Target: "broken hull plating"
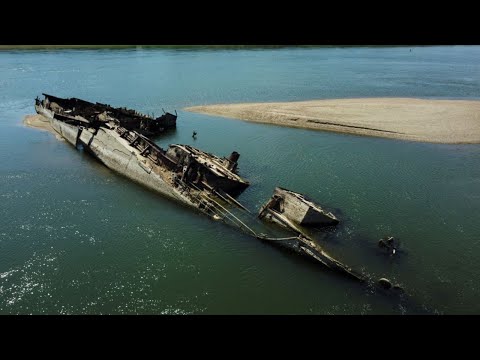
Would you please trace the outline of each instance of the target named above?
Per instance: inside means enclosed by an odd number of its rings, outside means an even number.
[[[260,210],[259,216],[274,220],[279,220],[283,223],[290,223],[286,226],[294,228],[301,233],[299,226],[312,227],[320,227],[337,225],[340,221],[330,212],[325,211],[317,204],[308,199],[303,195],[283,188],[277,187],[269,200]]]
[[[76,98],[61,98],[43,93],[45,99],[41,101],[37,98],[35,102],[37,113],[45,114],[38,107],[42,107],[46,110],[53,113],[48,117],[53,117],[60,120],[77,119],[86,123],[93,124],[99,122],[117,121],[117,124],[129,130],[134,130],[148,136],[158,135],[168,129],[176,127],[176,122],[177,116],[167,112],[158,118],[140,113],[132,109],[122,108],[115,108],[105,104],[91,102]]]
[[[126,146],[127,142],[112,130],[99,128],[95,135],[91,130],[84,129],[77,138],[79,131],[79,127],[70,125],[50,117],[50,121],[53,128],[57,132],[72,145],[76,147],[80,144],[91,154],[107,167],[116,172],[148,188],[172,199],[180,202],[186,205],[196,208],[196,205],[169,184],[159,175],[154,172],[149,166],[138,159],[137,154]]]
[[[237,181],[234,179],[224,178],[220,178],[222,179],[217,179],[215,182],[217,186],[230,195],[235,196],[241,194],[249,185],[249,183],[241,182]],[[210,180],[211,175],[207,174],[205,179]]]
[[[43,106],[35,105],[35,109],[37,113],[49,119],[53,119],[54,117],[53,112],[50,111],[44,108]]]

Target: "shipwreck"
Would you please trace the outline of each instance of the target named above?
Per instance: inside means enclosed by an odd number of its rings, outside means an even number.
[[[310,238],[309,234],[304,227],[308,227],[316,229],[321,227],[337,225],[339,222],[333,213],[327,211],[304,195],[296,192],[279,187],[276,187],[272,196],[260,209],[258,214],[258,218],[278,225],[295,233],[297,237],[286,238],[286,240],[294,242],[294,247],[302,253],[311,257],[331,269],[339,271],[362,282],[366,280],[364,276],[331,256],[316,242]]]
[[[37,113],[47,118],[54,130],[76,148],[81,148],[112,170],[148,188],[180,203],[193,208],[216,220],[220,220],[243,229],[249,228],[226,207],[230,206],[246,210],[234,197],[238,195],[249,186],[249,182],[237,174],[240,154],[234,151],[227,157],[219,157],[188,145],[172,144],[166,149],[161,148],[149,138],[138,131],[126,128],[121,122],[114,119],[100,120],[95,116],[77,115],[73,112],[67,113],[54,105],[55,111],[52,111],[52,100],[58,100],[58,98],[47,95],[45,100],[39,103],[37,98],[35,105]]]
[[[140,113],[135,110],[124,108],[115,108],[109,105],[100,103],[93,103],[76,98],[70,98],[66,99],[57,97],[43,93],[45,99],[41,100],[37,97],[35,107],[37,113],[47,117],[78,124],[88,124],[93,125],[103,123],[114,123],[129,130],[134,130],[146,136],[155,136],[167,129],[176,127],[177,116],[167,112],[156,118]]]
[[[283,226],[294,230],[301,234],[306,235],[303,227],[317,228],[337,225],[339,221],[334,214],[323,209],[320,205],[316,204],[304,195],[296,192],[279,187],[276,187],[272,196],[260,209],[258,217],[273,222],[277,223]]]
[[[148,118],[123,110],[115,109],[103,104],[93,104],[77,99],[63,99],[44,94],[45,98],[42,102],[37,98],[35,104],[37,113],[47,118],[52,128],[68,142],[76,148],[82,148],[110,169],[162,195],[202,213],[214,220],[221,221],[242,231],[260,240],[272,243],[293,245],[294,249],[330,268],[364,283],[367,278],[331,256],[302,229],[306,227],[335,226],[339,221],[335,216],[301,194],[277,187],[273,195],[261,209],[258,217],[254,215],[235,198],[251,184],[238,174],[238,162],[240,154],[234,150],[228,157],[220,157],[188,145],[172,144],[165,150],[146,136],[144,131],[136,130]],[[294,233],[286,237],[276,237],[269,234],[258,218],[271,221]],[[148,128],[151,133],[158,133],[167,127],[175,125],[176,118],[166,116],[162,119],[148,119],[159,123]]]

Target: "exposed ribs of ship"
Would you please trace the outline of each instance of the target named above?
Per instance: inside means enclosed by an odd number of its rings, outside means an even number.
[[[92,126],[102,126],[98,123],[105,123],[111,121],[130,130],[135,130],[147,135],[156,135],[168,128],[175,128],[177,116],[167,112],[156,118],[140,113],[136,110],[124,108],[115,108],[109,105],[100,103],[93,103],[76,98],[71,98],[65,99],[46,94],[43,94],[46,98],[41,101],[37,98],[36,101],[37,106],[41,106],[53,112],[55,117],[63,121],[73,121],[88,122]]]
[[[171,170],[175,168],[177,164],[167,157],[164,150],[144,136],[136,132],[127,130],[126,128],[121,127],[117,127],[115,130],[120,136],[129,142],[129,145],[135,148],[140,151],[140,155],[148,158],[157,165],[163,165]]]

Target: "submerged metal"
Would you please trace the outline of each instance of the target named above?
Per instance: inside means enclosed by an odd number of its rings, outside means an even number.
[[[294,232],[298,235],[290,239],[296,242],[296,248],[305,254],[313,258],[329,268],[339,271],[359,281],[364,282],[366,278],[349,267],[331,256],[317,243],[309,237],[303,226],[312,227],[330,226],[338,224],[338,219],[330,212],[326,211],[302,194],[291,191],[280,187],[276,187],[272,196],[260,209],[258,216],[261,219],[274,223]]]
[[[315,203],[304,195],[296,192],[279,187],[276,187],[272,196],[261,208],[259,212],[259,218],[268,220],[294,230],[304,235],[307,235],[303,227],[320,227],[337,225],[339,221],[334,214],[325,210],[319,205]]]
[[[315,241],[311,238],[309,233],[306,228],[315,229],[321,227],[338,225],[339,221],[334,214],[325,210],[320,206],[302,194],[289,190],[280,187],[276,187],[272,196],[260,209],[258,214],[258,218],[268,221],[287,229],[295,233],[296,237],[282,239],[294,243],[295,247],[302,253],[308,255],[321,263],[331,269],[339,272],[363,283],[369,281],[369,277],[356,271],[345,264],[334,258],[329,254]],[[400,293],[404,290],[398,285],[392,286],[390,281],[385,278],[381,278],[377,282],[372,284],[383,289],[388,290],[393,289]],[[266,240],[279,240],[277,239],[269,239],[265,236],[262,237]],[[390,286],[386,286],[387,282]]]

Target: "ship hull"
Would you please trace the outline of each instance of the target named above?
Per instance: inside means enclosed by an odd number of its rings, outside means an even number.
[[[154,172],[150,166],[138,159],[137,154],[125,146],[125,140],[121,139],[113,130],[99,128],[95,135],[91,130],[84,129],[81,131],[79,127],[70,125],[64,122],[51,118],[49,119],[54,130],[58,133],[73,146],[76,147],[80,145],[108,168],[148,188],[165,196],[189,206],[196,208],[196,205],[180,194],[178,190],[164,180],[161,176]]]

